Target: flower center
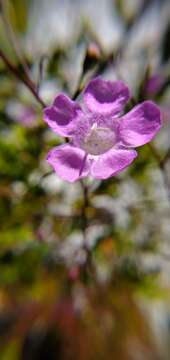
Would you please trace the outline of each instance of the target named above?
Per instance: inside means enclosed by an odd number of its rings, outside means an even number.
[[[83,142],[82,147],[87,153],[94,155],[99,155],[104,153],[111,149],[115,144],[116,142],[116,137],[115,133],[108,128],[101,127],[97,127],[97,126],[98,125],[94,124],[89,133],[85,138]]]

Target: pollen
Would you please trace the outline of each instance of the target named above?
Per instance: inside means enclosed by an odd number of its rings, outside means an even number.
[[[115,145],[116,141],[116,137],[115,133],[108,128],[100,127],[93,126],[90,131],[86,136],[83,141],[82,148],[88,153],[92,155],[100,155],[106,152],[112,148]]]

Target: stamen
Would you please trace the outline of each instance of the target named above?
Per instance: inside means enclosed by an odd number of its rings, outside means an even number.
[[[86,136],[82,144],[82,148],[88,153],[94,155],[99,155],[104,153],[109,150],[115,145],[116,141],[116,136],[114,132],[108,128],[101,127],[97,127],[97,126],[96,122],[92,127],[89,134]]]

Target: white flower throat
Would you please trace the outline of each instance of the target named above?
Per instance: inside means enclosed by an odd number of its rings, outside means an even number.
[[[116,142],[116,136],[114,132],[108,128],[102,127],[97,127],[97,126],[96,122],[92,127],[90,131],[86,136],[83,141],[82,148],[88,153],[92,155],[99,155],[104,153],[111,149],[115,144]]]

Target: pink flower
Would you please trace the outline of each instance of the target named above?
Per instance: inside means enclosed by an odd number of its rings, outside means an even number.
[[[55,133],[69,138],[70,142],[59,146],[52,149],[48,154],[47,159],[59,176],[65,180],[72,182],[88,175],[98,179],[106,179],[117,174],[130,165],[137,156],[137,152],[133,148],[143,145],[152,140],[161,127],[160,111],[157,105],[150,101],[146,101],[134,107],[131,111],[124,115],[119,116],[130,97],[129,88],[121,81],[104,81],[100,76],[90,82],[83,93],[83,102],[81,106],[77,101],[73,101],[63,94],[58,95],[55,99],[51,107],[46,108],[44,112],[45,120]]]

